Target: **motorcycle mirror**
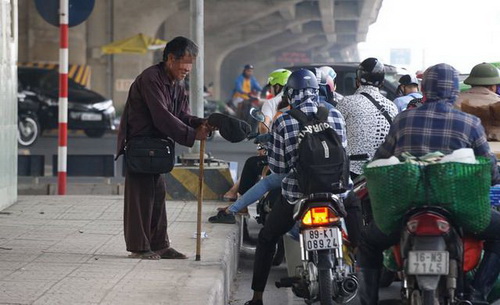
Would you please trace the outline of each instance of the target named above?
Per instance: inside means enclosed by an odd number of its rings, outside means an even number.
[[[260,122],[264,123],[265,119],[265,117],[261,111],[259,109],[255,108],[251,108],[249,113],[252,117],[253,118],[259,122]]]
[[[252,107],[249,112],[250,116],[253,118],[257,121],[262,123],[268,130],[271,130],[269,126],[265,123],[265,117],[264,115],[258,108]]]

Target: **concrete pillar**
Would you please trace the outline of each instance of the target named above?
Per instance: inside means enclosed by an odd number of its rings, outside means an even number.
[[[35,7],[34,1],[21,1],[20,29],[19,33],[20,41],[20,61],[39,62],[50,62],[57,63],[59,58],[59,31],[57,27],[49,24],[41,18]],[[86,64],[86,50],[87,46],[86,39],[86,25],[83,23],[75,27],[70,28],[69,35],[69,64]]]
[[[100,48],[112,41],[112,28],[111,24],[113,19],[113,15],[111,10],[114,0],[101,0],[95,2],[95,6],[90,18],[86,21],[87,43],[87,55],[88,53],[87,63],[91,68],[91,89],[105,96],[105,97],[112,98],[113,92],[113,83],[110,77],[111,71],[109,70],[112,57],[112,55],[102,56]]]
[[[190,105],[192,114],[198,117],[204,117],[204,100],[203,96],[204,90],[204,0],[191,0],[190,4],[191,18],[190,22],[191,34],[191,39],[198,45],[199,49],[198,55],[190,77]],[[200,152],[200,147],[199,142],[196,142],[194,146],[190,149],[190,153],[196,153]]]
[[[0,211],[14,203],[17,199],[17,99],[16,95],[17,91],[17,67],[16,69],[17,55],[18,30],[17,23],[17,0],[4,0],[0,2],[0,110],[0,145],[3,149],[0,149]]]

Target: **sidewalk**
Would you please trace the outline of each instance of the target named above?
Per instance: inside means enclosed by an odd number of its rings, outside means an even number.
[[[204,202],[202,230],[209,236],[202,242],[201,262],[194,261],[195,252],[196,202],[167,201],[170,240],[174,248],[190,256],[189,260],[164,260],[154,261],[130,259],[125,251],[122,226],[123,200],[122,196],[21,196],[16,204],[0,212],[0,304],[167,304],[186,305],[227,304],[231,285],[236,272],[239,247],[239,230],[237,225],[211,225],[205,220],[221,202]]]

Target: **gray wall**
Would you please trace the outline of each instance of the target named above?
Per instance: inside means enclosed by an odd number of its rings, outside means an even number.
[[[0,211],[13,203],[17,200],[17,115],[17,101],[16,97],[17,87],[17,71],[16,67],[17,55],[17,0],[4,0],[0,2]]]

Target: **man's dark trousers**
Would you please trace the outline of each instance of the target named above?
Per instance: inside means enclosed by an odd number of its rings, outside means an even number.
[[[281,236],[291,230],[295,223],[293,219],[293,214],[294,206],[290,204],[282,197],[278,202],[274,203],[272,210],[266,219],[265,225],[260,231],[258,238],[257,246],[255,254],[253,274],[252,287],[253,290],[259,292],[263,292],[265,288],[272,264],[274,254],[276,250],[276,246]]]
[[[134,174],[127,172],[125,180],[124,233],[126,243],[127,251],[131,252],[156,251],[169,247],[169,241],[167,231],[167,219],[165,203],[166,197],[166,191],[165,182],[163,176],[159,174]]]

